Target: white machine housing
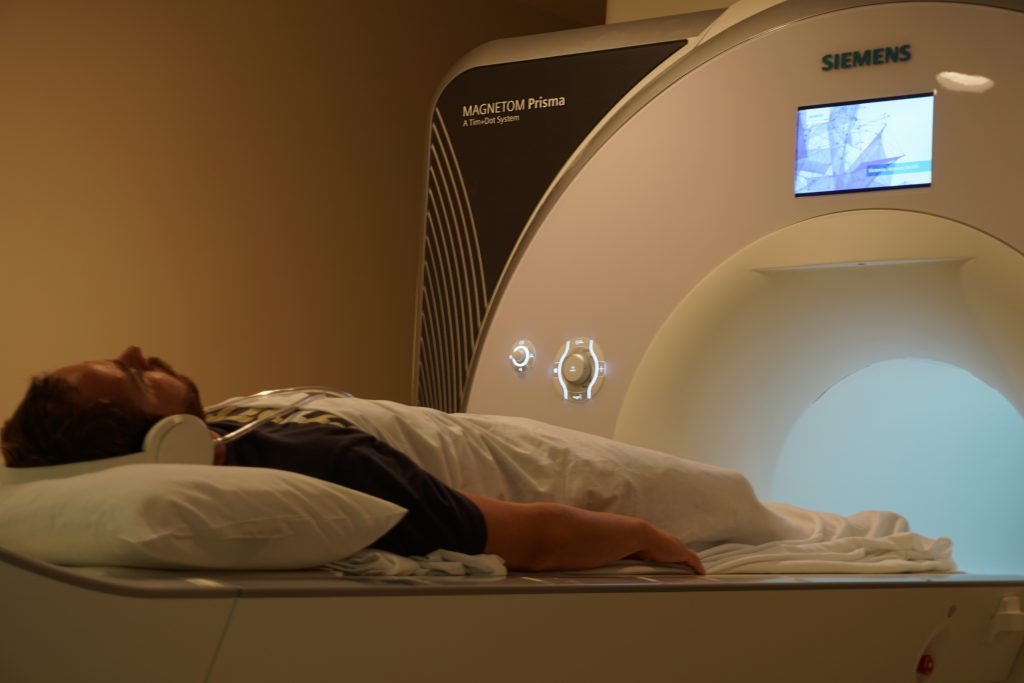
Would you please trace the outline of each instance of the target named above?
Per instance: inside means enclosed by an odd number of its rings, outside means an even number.
[[[566,164],[532,215],[506,268],[478,342],[464,407],[467,411],[527,416],[741,470],[761,493],[769,489],[783,443],[801,415],[834,385],[865,368],[892,359],[923,358],[962,368],[1003,395],[1020,413],[1024,408],[1024,200],[1018,186],[1024,155],[1021,115],[1024,110],[1024,13],[1019,3],[799,1],[738,3],[648,76],[604,118]],[[933,176],[930,186],[805,196],[794,196],[795,129],[798,108],[934,92]],[[568,400],[552,376],[568,340],[596,340],[603,349],[603,385],[595,396]],[[883,46],[905,46],[913,57],[899,62],[826,70],[822,57]],[[535,347],[535,370],[527,374],[510,369],[509,352],[523,339]],[[954,90],[940,73],[953,71],[994,82],[988,89]]]

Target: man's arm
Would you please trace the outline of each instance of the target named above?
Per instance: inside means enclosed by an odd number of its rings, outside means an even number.
[[[533,571],[587,569],[601,566],[626,558],[636,558],[646,561],[685,564],[703,575],[704,569],[698,556],[677,539],[638,518],[608,513],[595,512],[553,503],[512,503],[469,494],[464,494],[478,506],[485,519],[488,537],[485,552],[500,555],[511,570]]]

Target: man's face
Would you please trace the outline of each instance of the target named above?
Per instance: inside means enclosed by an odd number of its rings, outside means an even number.
[[[113,403],[124,406],[134,406],[149,414],[163,417],[178,414],[191,414],[203,418],[203,413],[198,391],[194,383],[186,377],[177,373],[164,361],[155,357],[145,357],[139,347],[130,346],[115,358],[107,360],[88,361],[68,366],[55,371],[51,374],[72,384],[86,400]]]

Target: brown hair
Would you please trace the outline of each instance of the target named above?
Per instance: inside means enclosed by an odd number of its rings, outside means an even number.
[[[62,464],[122,455],[139,451],[146,433],[160,418],[137,409],[108,402],[89,402],[83,399],[76,388],[66,381],[48,374],[33,379],[25,397],[0,432],[0,446],[8,467],[27,467]]]

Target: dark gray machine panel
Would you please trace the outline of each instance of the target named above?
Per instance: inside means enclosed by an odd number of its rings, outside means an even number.
[[[680,40],[478,67],[457,75],[438,97],[431,126],[417,385],[417,403],[450,412],[462,409],[475,346],[501,276],[534,209],[566,161],[609,110],[651,70],[688,42]]]

